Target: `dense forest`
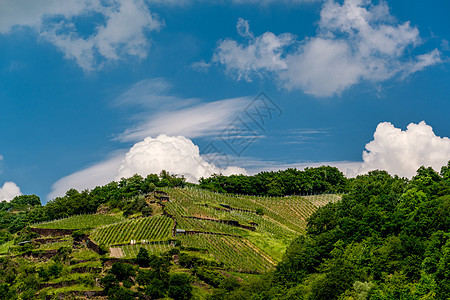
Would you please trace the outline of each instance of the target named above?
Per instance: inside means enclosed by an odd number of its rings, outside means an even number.
[[[421,167],[410,181],[396,176],[392,177],[384,171],[373,171],[366,175],[359,176],[350,183],[349,191],[340,202],[326,205],[315,212],[308,221],[307,234],[299,237],[292,242],[276,270],[231,292],[224,291],[218,292],[216,299],[450,299],[450,164],[437,173],[433,169]]]
[[[199,180],[198,187],[220,193],[277,196],[311,193],[344,193],[342,200],[319,208],[309,217],[305,234],[301,234],[290,243],[282,260],[273,271],[243,280],[221,274],[211,262],[180,253],[177,248],[161,255],[150,255],[143,247],[134,261],[135,265],[116,263],[100,281],[110,299],[134,299],[144,294],[154,299],[168,297],[175,299],[190,299],[192,295],[192,277],[198,278],[211,287],[205,298],[213,299],[441,299],[450,299],[450,163],[437,172],[431,168],[421,167],[411,180],[390,175],[384,171],[376,170],[349,180],[334,167],[309,168],[303,171],[292,169],[276,172],[265,172],[252,176],[235,175],[231,176],[216,175]],[[182,187],[189,184],[183,178],[163,172],[158,175],[153,174],[144,178],[138,175],[86,191],[68,190],[66,195],[55,199],[42,206],[38,197],[34,195],[19,196],[10,201],[0,203],[0,244],[12,240],[16,243],[29,239],[33,235],[26,229],[30,224],[85,213],[95,213],[103,206],[122,211],[126,217],[147,207],[143,199],[135,196],[148,193],[160,187]],[[33,298],[37,282],[41,276],[53,276],[59,269],[38,269],[28,266],[18,265],[7,257],[0,257],[0,299],[14,299],[17,289],[30,290],[29,299]],[[177,257],[176,264],[190,270],[184,274],[169,272],[170,266],[175,264],[173,257]],[[131,281],[142,285],[141,294],[131,289]],[[66,252],[63,248],[55,261],[62,261]]]
[[[262,172],[253,176],[235,175],[228,176],[220,175],[214,175],[208,178],[201,178],[199,182],[199,187],[216,192],[249,195],[259,195],[276,196],[295,195],[311,193],[324,193],[343,192],[347,191],[349,181],[337,168],[328,166],[323,166],[316,168],[307,168],[303,171],[292,168],[283,171],[269,172]]]

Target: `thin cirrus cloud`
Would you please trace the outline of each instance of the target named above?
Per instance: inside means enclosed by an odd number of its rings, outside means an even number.
[[[357,0],[345,0],[342,5],[332,0],[324,3],[320,15],[316,36],[299,41],[293,34],[288,33],[277,35],[267,32],[259,36],[253,36],[247,20],[238,19],[237,32],[247,41],[240,43],[231,39],[226,39],[219,42],[212,59],[213,63],[223,65],[226,73],[238,80],[250,81],[254,78],[274,75],[279,85],[287,89],[301,89],[306,93],[321,97],[335,95],[362,81],[381,82],[396,76],[402,78],[436,64],[442,62],[440,51],[436,49],[420,55],[407,55],[408,51],[421,43],[418,29],[408,22],[400,23],[391,15],[385,1],[373,6],[368,2]]]
[[[137,123],[118,135],[116,139],[122,142],[134,142],[142,140],[149,136],[156,136],[162,133],[175,136],[179,135],[191,138],[198,137],[212,136],[217,134],[226,128],[232,121],[248,104],[252,98],[248,97],[242,97],[218,100],[211,102],[203,102],[199,99],[191,98],[183,98],[175,96],[170,93],[171,85],[161,78],[142,80],[131,87],[115,100],[115,105],[124,106],[139,106],[142,110]]]
[[[146,58],[150,42],[147,36],[148,32],[159,30],[165,24],[158,16],[150,11],[144,0],[114,0],[110,1],[90,0],[69,0],[65,1],[51,0],[37,0],[33,1],[17,0],[4,0],[0,14],[0,33],[5,34],[9,33],[17,27],[31,28],[43,39],[53,44],[64,54],[65,58],[73,60],[85,71],[90,71],[101,69],[105,63],[119,60],[127,56],[134,56],[140,58]],[[77,18],[91,18],[91,26],[92,34],[84,36],[77,29]],[[96,25],[102,20],[101,25]]]

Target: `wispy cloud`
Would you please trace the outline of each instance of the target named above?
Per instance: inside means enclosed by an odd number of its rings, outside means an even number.
[[[129,129],[119,135],[118,139],[123,142],[134,141],[140,140],[148,136],[155,136],[162,133],[170,135],[182,135],[188,137],[199,137],[217,135],[231,122],[233,117],[244,108],[245,102],[249,100],[248,98],[235,98],[233,99],[228,99],[197,105],[193,107],[185,108],[174,111],[163,111],[149,117],[149,120],[136,126],[135,128]]]
[[[298,129],[288,130],[284,132],[285,136],[284,141],[281,143],[288,144],[302,144],[314,141],[321,140],[325,140],[330,134],[329,129],[321,128],[313,129],[315,128],[300,128]]]
[[[270,31],[256,37],[251,33],[248,21],[239,18],[237,28],[238,34],[247,39],[243,44],[231,39],[220,41],[212,59],[214,63],[223,65],[227,74],[239,80],[251,81],[253,78],[274,75],[279,85],[287,89],[302,89],[305,93],[317,96],[331,96],[337,94],[362,81],[381,82],[394,77],[404,78],[425,68],[442,62],[440,51],[436,49],[424,54],[414,56],[407,53],[421,43],[418,29],[408,22],[400,23],[391,15],[385,1],[373,6],[369,1],[345,0],[343,4],[331,0],[324,3],[320,15],[316,36],[299,41],[295,36],[289,33],[276,35]]]
[[[117,136],[117,140],[124,142],[139,141],[148,136],[156,136],[160,134],[175,135],[180,135],[191,138],[216,135],[226,127],[238,113],[242,111],[252,98],[244,97],[226,99],[210,102],[203,102],[199,99],[191,98],[187,99],[170,94],[171,85],[161,78],[141,81],[134,85],[120,96],[113,102],[117,105],[139,106],[142,110],[139,116],[140,122]]]
[[[61,178],[52,185],[52,190],[47,196],[47,200],[53,199],[59,196],[63,196],[65,192],[72,188],[79,190],[91,189],[97,186],[104,185],[115,179],[125,154],[127,150],[121,150],[110,154],[106,160],[94,164],[88,167]]]

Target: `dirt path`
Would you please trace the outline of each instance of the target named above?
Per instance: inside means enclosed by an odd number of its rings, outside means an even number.
[[[123,256],[122,249],[120,248],[110,248],[110,257],[118,258],[122,258]]]

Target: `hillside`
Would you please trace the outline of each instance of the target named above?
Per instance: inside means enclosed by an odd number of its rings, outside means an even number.
[[[3,244],[0,250],[4,259],[12,263],[34,265],[38,271],[38,287],[34,290],[36,297],[50,297],[59,294],[64,295],[98,297],[104,293],[104,285],[99,285],[99,280],[108,273],[113,263],[124,262],[134,264],[141,248],[146,249],[150,255],[159,255],[170,252],[177,263],[171,268],[179,272],[184,272],[199,262],[203,265],[210,265],[217,274],[235,274],[236,278],[246,278],[247,274],[259,274],[271,270],[281,261],[284,251],[292,239],[305,232],[307,218],[319,207],[327,203],[339,201],[340,196],[328,194],[321,195],[280,197],[256,197],[219,194],[194,187],[185,188],[163,188],[137,197],[151,208],[151,214],[147,216],[140,212],[124,217],[121,210],[115,210],[102,213],[77,215],[31,225],[26,237],[31,237],[21,246],[8,242]],[[209,289],[204,280],[197,279],[201,284],[194,289],[194,293],[201,294]]]
[[[38,205],[38,197],[33,195],[18,196],[9,203],[1,202],[0,261],[0,299],[52,299],[56,298],[95,299],[267,299],[344,300],[367,299],[373,300],[390,299],[448,299],[450,295],[450,231],[450,163],[438,172],[422,166],[411,180],[390,175],[384,171],[373,171],[344,182],[347,193],[272,197],[268,191],[261,196],[217,193],[215,189],[231,186],[252,190],[258,183],[257,178],[243,180],[239,177],[215,177],[208,181],[208,187],[184,184],[183,180],[167,174],[132,177],[81,193],[73,190],[43,206]],[[304,174],[290,171],[270,174],[284,179],[276,182],[278,192],[290,184],[291,174]],[[336,186],[325,184],[329,178],[321,167],[315,173],[317,186],[335,190]]]

